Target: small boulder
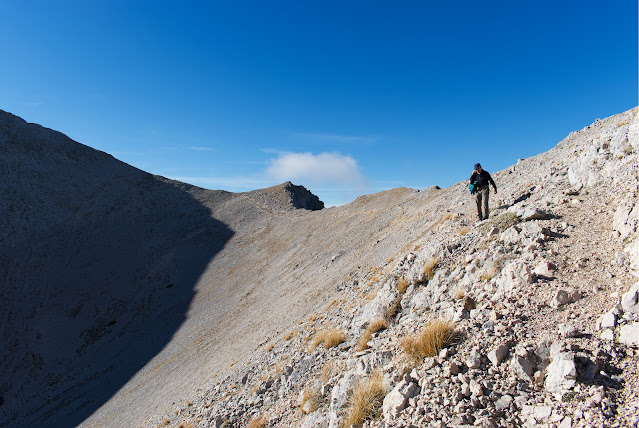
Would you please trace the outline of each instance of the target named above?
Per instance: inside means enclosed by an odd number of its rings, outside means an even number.
[[[639,322],[636,322],[622,326],[619,332],[619,342],[625,344],[629,346],[639,347]]]
[[[561,323],[563,324],[559,324],[559,333],[562,337],[567,338],[574,338],[579,337],[580,333],[578,329],[577,329],[573,326],[569,324],[565,324]]]
[[[537,220],[541,220],[548,219],[549,217],[548,213],[543,210],[538,208],[528,207],[523,207],[517,210],[516,215],[523,221]]]
[[[552,277],[552,273],[556,268],[557,267],[553,264],[544,260],[543,260],[534,268],[533,273],[538,276],[547,277]]]
[[[488,353],[487,357],[493,365],[498,365],[504,360],[508,353],[510,346],[507,344],[500,344],[495,348]]]
[[[561,306],[571,303],[573,303],[578,300],[582,297],[581,293],[578,291],[570,291],[559,289],[555,294],[551,300],[550,306],[554,308],[558,308]]]
[[[639,282],[631,287],[627,292],[623,294],[621,302],[623,310],[630,313],[639,314]]]
[[[607,312],[599,318],[598,323],[598,328],[601,329],[610,328],[614,328],[616,325],[617,318],[615,314],[612,312]]]
[[[408,404],[408,400],[418,395],[420,391],[420,388],[409,375],[406,375],[383,400],[382,410],[386,420],[390,420],[396,418],[402,410],[406,408]]]
[[[514,356],[512,359],[510,364],[511,370],[518,378],[526,380],[531,380],[533,373],[533,366],[531,362],[524,358],[520,356]]]
[[[547,391],[552,393],[559,392],[563,392],[571,389],[576,383],[577,372],[574,357],[574,353],[561,351],[562,347],[555,343],[551,348],[551,352],[550,356],[551,362],[546,369],[546,379],[544,384]]]

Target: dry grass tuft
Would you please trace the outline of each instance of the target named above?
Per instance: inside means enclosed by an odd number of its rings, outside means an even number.
[[[293,338],[300,333],[298,332],[300,331],[291,331],[283,336],[283,339],[287,341],[291,340]]]
[[[500,265],[497,263],[493,263],[483,271],[480,276],[480,280],[484,282],[490,281],[493,278],[500,272]]]
[[[393,303],[388,307],[384,316],[384,318],[390,322],[391,321],[396,317],[401,308],[401,298],[396,298]]]
[[[181,422],[178,424],[178,428],[194,428],[194,425],[191,423],[185,422]]]
[[[425,263],[423,273],[424,273],[423,278],[426,282],[432,279],[438,266],[439,261],[438,259],[434,257],[429,262]]]
[[[313,412],[320,407],[321,395],[320,391],[317,389],[304,389],[300,403],[300,408],[304,414],[308,414]]]
[[[362,351],[369,348],[368,343],[371,339],[373,334],[384,329],[388,328],[388,322],[384,319],[378,319],[369,324],[358,343],[356,350],[358,351]]]
[[[365,421],[375,418],[379,413],[385,393],[383,383],[383,377],[380,372],[374,372],[368,379],[364,380],[357,385],[354,390],[343,426],[348,427],[359,424]]]
[[[323,365],[320,380],[324,383],[326,383],[333,377],[335,369],[336,369],[335,364],[332,360],[329,360]]]
[[[410,357],[416,360],[420,360],[426,357],[434,356],[438,355],[439,351],[447,346],[452,340],[454,336],[455,323],[438,319],[430,322],[420,334],[405,337],[401,342],[401,346]]]
[[[471,230],[471,228],[467,226],[465,227],[461,227],[463,228],[459,229],[458,234],[460,236],[462,236],[470,232]]]
[[[271,352],[274,348],[274,344],[269,344],[266,349],[267,349],[268,352]]]
[[[508,211],[507,211],[489,220],[486,225],[481,228],[488,229],[493,227],[497,227],[501,233],[502,232],[514,225],[519,223],[521,220],[516,214]]]
[[[317,333],[310,347],[309,352],[311,352],[317,348],[321,343],[327,349],[334,347],[342,343],[346,340],[346,336],[344,332],[339,330],[328,331],[326,330],[322,330]]]
[[[464,298],[465,294],[465,289],[462,287],[460,287],[456,289],[455,296],[454,295],[455,300],[460,300]]]
[[[247,426],[247,428],[261,428],[265,427],[268,421],[268,419],[265,414],[264,415],[252,417]]]
[[[403,277],[402,277],[398,279],[397,284],[397,288],[398,292],[402,295],[406,292],[409,285],[407,280]]]

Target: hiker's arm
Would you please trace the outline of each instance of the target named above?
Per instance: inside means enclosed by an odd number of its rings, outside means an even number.
[[[496,194],[497,192],[497,187],[494,181],[490,175],[489,173],[488,177],[489,179],[489,183],[492,185],[495,192]]]

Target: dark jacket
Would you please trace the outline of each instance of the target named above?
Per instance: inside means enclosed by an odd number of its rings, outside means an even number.
[[[488,172],[483,169],[480,174],[474,171],[470,179],[470,184],[474,184],[478,187],[482,187],[487,186],[491,184],[496,192],[497,188],[496,185],[492,178]]]

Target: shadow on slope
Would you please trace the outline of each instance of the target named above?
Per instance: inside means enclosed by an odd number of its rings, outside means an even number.
[[[184,321],[199,276],[233,234],[227,226],[211,217],[210,211],[191,195],[192,187],[175,185],[129,166],[108,155],[77,143],[60,133],[31,124],[0,110],[0,315],[0,426],[75,426],[91,415],[164,348]]]

